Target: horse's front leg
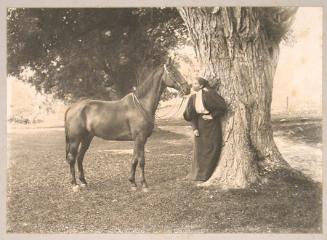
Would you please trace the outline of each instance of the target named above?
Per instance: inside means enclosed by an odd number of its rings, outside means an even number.
[[[145,144],[147,139],[145,138],[140,137],[138,147],[138,158],[139,164],[141,171],[141,179],[142,191],[147,192],[148,192],[148,186],[145,177],[145,154],[144,150],[145,148]]]
[[[139,164],[141,169],[141,179],[142,191],[147,192],[148,192],[148,187],[145,177],[145,159],[144,148],[144,144],[142,150],[140,153]]]
[[[131,164],[131,166],[130,175],[128,179],[131,183],[132,184],[131,189],[135,191],[137,189],[137,185],[135,181],[135,174],[137,165],[139,161],[138,154],[138,153],[140,146],[140,142],[139,138],[136,138],[134,141],[134,145],[133,158]]]
[[[144,154],[144,147],[146,142],[146,138],[142,136],[138,136],[135,140],[134,145],[134,152],[129,180],[132,184],[132,189],[135,190],[136,190],[135,174],[137,165],[138,163],[140,164],[141,172],[141,182],[143,190],[143,191],[147,191],[148,189],[144,174],[145,161]]]

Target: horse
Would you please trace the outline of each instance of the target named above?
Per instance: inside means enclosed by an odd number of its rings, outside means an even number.
[[[71,181],[74,192],[78,191],[80,187],[85,187],[87,184],[84,174],[83,163],[84,156],[90,145],[92,140],[95,136],[106,140],[127,141],[134,141],[134,148],[130,174],[128,179],[132,186],[132,190],[136,190],[137,186],[135,179],[135,173],[138,163],[141,170],[141,179],[142,191],[147,192],[148,186],[145,177],[145,157],[144,150],[147,139],[153,132],[155,117],[155,113],[159,103],[161,95],[166,87],[172,87],[187,96],[190,92],[190,87],[182,75],[177,69],[170,58],[166,63],[155,68],[135,90],[119,100],[115,101],[105,101],[85,99],[72,105],[66,110],[65,115],[66,156],[66,160],[70,167]],[[80,185],[77,184],[75,173],[75,164],[76,160],[79,174]]]

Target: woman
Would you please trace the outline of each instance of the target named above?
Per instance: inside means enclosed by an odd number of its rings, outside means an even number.
[[[189,174],[190,180],[199,181],[205,181],[209,179],[216,167],[220,155],[222,144],[221,116],[226,112],[226,104],[222,97],[218,95],[214,89],[210,89],[209,86],[208,81],[202,78],[196,78],[192,85],[193,90],[197,92],[190,97],[184,114],[184,119],[191,122],[191,124],[194,134],[194,142],[193,159],[190,176]]]

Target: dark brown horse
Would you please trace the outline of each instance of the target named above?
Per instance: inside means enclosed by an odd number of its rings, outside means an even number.
[[[138,163],[141,169],[141,182],[143,191],[147,191],[147,185],[144,174],[145,161],[144,152],[144,147],[148,137],[151,135],[153,130],[156,110],[163,90],[168,86],[176,89],[180,91],[184,94],[189,94],[190,88],[185,80],[169,59],[167,63],[154,70],[134,92],[127,95],[119,101],[108,101],[86,100],[81,101],[69,107],[65,114],[66,154],[66,159],[69,164],[72,178],[71,182],[75,192],[79,189],[75,176],[75,165],[76,159],[79,173],[79,179],[82,187],[86,186],[86,182],[83,169],[83,158],[94,136],[109,140],[130,141],[134,141],[134,150],[129,179],[132,185],[132,189],[136,190],[135,175],[136,167]]]

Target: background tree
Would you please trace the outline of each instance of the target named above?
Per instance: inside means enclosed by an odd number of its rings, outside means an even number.
[[[216,7],[214,8],[182,8],[178,10],[185,22],[193,42],[195,51],[204,76],[219,87],[218,91],[224,98],[229,106],[228,116],[224,119],[224,145],[217,169],[207,184],[217,184],[226,188],[243,188],[254,182],[260,180],[260,170],[271,170],[288,166],[278,150],[274,141],[272,132],[270,111],[272,98],[273,80],[279,56],[279,44],[289,29],[293,21],[297,8],[289,7],[272,7],[268,8],[248,7]]]
[[[17,76],[26,68],[35,71],[35,75],[28,80],[39,90],[48,93],[53,93],[60,98],[74,98],[87,97],[108,99],[108,89],[112,89],[111,93],[116,92],[116,96],[110,96],[118,98],[130,91],[132,87],[136,85],[150,69],[164,61],[170,48],[176,46],[178,42],[183,42],[186,30],[177,10],[173,8],[124,8],[80,9],[18,8],[8,10],[8,74]]]

